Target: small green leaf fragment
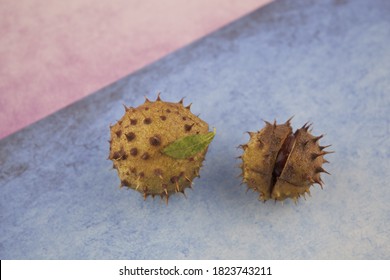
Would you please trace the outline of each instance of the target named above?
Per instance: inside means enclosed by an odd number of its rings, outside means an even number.
[[[215,135],[215,129],[213,132],[209,132],[206,134],[196,134],[183,137],[170,144],[163,149],[162,152],[167,155],[174,158],[179,159],[185,159],[189,158],[206,149],[213,139]]]

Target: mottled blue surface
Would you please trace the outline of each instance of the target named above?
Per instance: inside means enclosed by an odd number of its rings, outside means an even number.
[[[388,259],[390,255],[390,49],[390,2],[385,0],[323,1],[277,1],[125,78],[19,132],[0,141],[0,259],[303,259]],[[192,111],[217,128],[217,135],[210,147],[200,179],[195,180],[194,191],[187,191],[187,200],[182,196],[172,196],[168,206],[159,199],[144,201],[138,192],[118,188],[119,180],[108,158],[109,126],[123,115],[122,103],[135,106],[142,104],[144,94],[153,99],[159,90],[164,100],[176,101],[185,95],[187,104],[193,102]],[[248,136],[242,132],[258,130],[263,126],[261,119],[284,121],[292,115],[295,129],[308,121],[314,122],[314,134],[327,134],[320,144],[332,144],[336,153],[326,157],[332,162],[325,167],[333,174],[323,176],[326,188],[313,187],[311,198],[294,203],[258,202],[256,193],[248,192],[240,183],[237,157],[242,152],[235,147],[248,141]]]

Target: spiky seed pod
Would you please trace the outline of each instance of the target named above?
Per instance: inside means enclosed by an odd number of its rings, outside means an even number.
[[[125,114],[117,123],[110,127],[111,133],[109,159],[111,159],[121,181],[121,187],[125,186],[143,193],[145,200],[148,195],[165,197],[167,202],[170,194],[180,192],[184,194],[185,188],[191,187],[193,179],[199,176],[199,172],[206,153],[209,142],[205,144],[203,140],[208,131],[208,124],[192,113],[189,106],[183,107],[183,99],[177,103],[163,102],[158,94],[156,101],[145,100],[144,104],[136,108],[129,108],[125,106]],[[184,156],[181,149],[187,148],[189,140],[203,142],[203,146]],[[177,140],[184,142],[184,146],[177,147]],[[176,154],[169,153],[172,149]]]
[[[280,200],[291,198],[295,201],[302,195],[306,193],[310,194],[309,188],[315,183],[319,184],[322,188],[323,182],[319,174],[323,172],[330,174],[322,168],[323,163],[329,162],[324,159],[324,155],[332,152],[324,151],[327,146],[320,146],[318,140],[324,136],[322,135],[316,137],[311,134],[309,129],[311,125],[306,123],[303,127],[297,130],[293,134],[289,118],[284,124],[280,124],[265,122],[265,127],[261,130],[257,132],[249,132],[250,138],[249,143],[240,146],[244,151],[241,157],[243,161],[241,165],[243,180],[249,187],[260,193],[259,199],[265,201],[269,199]]]

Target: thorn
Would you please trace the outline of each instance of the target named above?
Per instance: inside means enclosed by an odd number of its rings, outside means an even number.
[[[186,180],[192,184],[192,181],[186,176],[184,176]]]
[[[244,145],[240,145],[236,148],[240,148],[244,150],[245,150],[249,147],[248,146],[247,144],[242,144]]]
[[[294,115],[290,117],[285,123],[285,125],[291,125],[291,121],[294,117]]]
[[[311,156],[311,160],[313,161],[318,157],[322,155],[321,153],[312,153]]]
[[[150,103],[151,101],[145,96],[144,95],[145,101],[145,103]]]
[[[277,126],[276,119],[274,119],[274,122],[273,124],[274,130]]]
[[[185,193],[184,189],[181,191],[180,191],[184,196],[187,200],[187,197]]]
[[[329,152],[323,151],[325,152],[317,153],[312,153],[311,155],[311,159],[314,161],[317,157],[326,155],[327,154],[331,153],[333,152]]]
[[[186,109],[190,110],[191,108],[192,103],[189,104],[189,105],[185,107]]]
[[[120,188],[122,188],[124,186],[130,186],[130,185],[126,180],[122,180],[120,184]]]
[[[316,181],[314,180],[313,179],[311,176],[307,176],[309,177],[306,179],[308,179],[310,183],[314,184]]]
[[[144,198],[144,202],[147,198],[148,194],[145,192],[144,192],[143,196]]]
[[[175,187],[175,192],[179,192],[180,191],[180,187],[177,180],[176,180],[175,184],[176,182]]]
[[[166,184],[162,184],[161,186],[166,195],[168,195],[167,186]]]
[[[315,171],[317,173],[321,173],[319,172],[325,173],[331,175],[331,174],[320,166],[321,167],[317,167]]]
[[[319,147],[321,151],[324,150],[324,149],[329,147],[333,145],[328,145],[326,146],[319,146]]]
[[[177,103],[183,105],[183,102],[185,97],[181,98],[181,100]]]
[[[310,127],[312,124],[313,123],[306,122],[302,127],[301,129],[305,129],[303,130],[308,131]]]
[[[161,93],[159,91],[156,99],[156,101],[161,101],[160,95]]]
[[[322,190],[323,188],[323,183],[320,177],[317,179],[315,179],[315,183],[319,184]]]
[[[196,124],[194,123],[191,125],[185,124],[184,126],[184,130],[187,132],[191,131],[192,127]]]
[[[335,153],[335,151],[324,151],[323,153],[324,155],[329,154]]]
[[[267,126],[271,126],[271,123],[267,121],[262,119],[262,120],[266,125]]]
[[[312,141],[315,143],[316,142],[324,136],[324,134],[322,134],[316,137],[312,138]]]
[[[256,132],[252,132],[248,131],[245,133],[249,134],[250,138],[252,138],[258,134]]]
[[[166,201],[165,199],[166,205],[168,205],[169,196],[167,194],[166,196]]]

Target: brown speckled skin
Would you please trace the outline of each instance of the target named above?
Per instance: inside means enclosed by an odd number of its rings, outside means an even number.
[[[143,193],[145,198],[149,195],[159,195],[167,198],[171,194],[177,192],[184,193],[184,189],[191,186],[193,179],[199,176],[199,171],[205,156],[207,149],[188,159],[175,159],[166,155],[161,152],[166,146],[183,137],[194,134],[204,134],[208,132],[208,124],[190,112],[190,106],[184,107],[182,100],[177,103],[163,102],[159,97],[153,102],[146,99],[144,104],[136,108],[125,108],[125,115],[115,124],[111,128],[111,135],[109,159],[113,160],[113,165],[117,170],[122,186],[126,186],[137,190]]]
[[[280,200],[291,198],[295,200],[306,193],[310,193],[309,190],[312,184],[317,183],[322,187],[321,172],[327,172],[322,168],[322,164],[327,162],[323,156],[329,152],[323,151],[324,147],[319,146],[318,141],[322,136],[314,137],[309,130],[309,125],[305,125],[292,134],[292,129],[290,123],[290,119],[286,123],[278,125],[267,122],[265,127],[257,133],[250,132],[250,139],[248,143],[241,146],[244,151],[241,164],[243,180],[249,187],[260,193],[259,199],[265,201],[269,199]],[[279,175],[274,174],[283,144],[289,136],[292,139],[289,153],[287,155],[286,161]]]

